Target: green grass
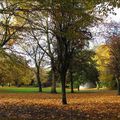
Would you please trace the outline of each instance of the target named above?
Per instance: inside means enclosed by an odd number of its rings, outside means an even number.
[[[0,93],[38,93],[38,87],[0,87]],[[101,92],[110,91],[108,90],[101,89],[101,90],[94,89],[88,89],[84,90],[81,90],[78,92],[83,93],[92,93]],[[50,93],[51,91],[51,87],[46,87],[48,88],[43,88],[43,93]],[[61,87],[57,88],[57,93],[61,93],[61,88],[59,88]],[[70,89],[66,89],[66,92],[69,93],[70,93]],[[77,93],[78,93],[77,89],[73,90]]]
[[[38,92],[38,88],[36,87],[37,88],[33,87],[18,87],[20,88],[14,87],[0,87],[0,93],[34,93]]]
[[[38,93],[38,88],[36,87],[0,87],[0,93]],[[49,87],[45,88],[43,88],[43,93],[50,93],[51,92],[51,88]],[[57,92],[60,93],[61,93],[61,88],[57,88]],[[70,91],[70,89],[67,89],[68,94]]]

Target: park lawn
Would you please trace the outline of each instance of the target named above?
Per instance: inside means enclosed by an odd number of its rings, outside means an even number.
[[[38,87],[0,87],[0,93],[38,93]],[[51,87],[47,87],[43,88],[43,93],[50,93],[51,91]],[[60,93],[61,93],[61,88],[57,88],[57,92]],[[70,89],[67,89],[67,93],[70,93]]]
[[[0,93],[34,93],[38,92],[38,88],[36,87],[0,87]]]
[[[38,87],[16,87],[10,86],[12,87],[0,87],[0,93],[38,93]],[[110,91],[106,89],[102,89],[98,90],[95,88],[91,88],[93,89],[83,89],[78,92],[77,88],[76,90],[75,88],[74,91],[75,93],[79,93],[79,92],[82,93],[95,93],[98,92],[96,93],[101,92],[107,92],[105,91],[109,92]],[[47,87],[43,88],[43,93],[50,93],[51,91],[51,87]],[[61,88],[59,87],[57,87],[57,93],[61,93]],[[66,90],[67,93],[70,93],[70,89],[68,87]]]
[[[67,94],[68,101],[68,105],[62,105],[61,102],[61,94],[52,94],[44,93],[40,94],[36,93],[10,93],[12,94],[6,93],[0,94],[0,119],[4,118],[4,120],[14,120],[14,119],[21,120],[119,120],[120,118],[120,96],[117,96],[115,91],[109,91],[105,92],[87,93],[81,93]]]

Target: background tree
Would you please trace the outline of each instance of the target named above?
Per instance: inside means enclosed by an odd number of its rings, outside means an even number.
[[[91,14],[96,12],[101,12],[105,15],[106,11],[111,10],[103,3],[107,2],[107,6],[112,5],[109,0],[103,1],[105,2],[101,1],[97,0],[98,1],[88,1],[90,0],[84,1],[78,1],[74,0],[68,1],[69,0],[64,0],[60,1],[58,0],[56,1],[47,1],[43,2],[39,1],[40,5],[42,4],[43,6],[41,7],[45,10],[44,11],[46,10],[50,17],[52,25],[51,24],[51,28],[49,28],[49,30],[56,38],[56,44],[55,48],[57,48],[56,51],[57,58],[58,64],[58,71],[60,80],[62,84],[62,103],[65,104],[67,103],[66,98],[66,88],[65,90],[66,78],[67,72],[70,64],[72,53],[73,55],[74,47],[74,42],[78,41],[79,45],[84,46],[84,39],[85,41],[87,36],[88,39],[88,34],[86,35],[86,32],[89,25],[90,25],[97,20],[95,16],[95,14]],[[98,8],[100,8],[101,9],[95,9],[96,5],[97,5],[99,4]],[[118,4],[114,4],[115,7]],[[102,11],[101,8],[105,8]]]
[[[97,69],[99,72],[99,79],[102,87],[105,87],[112,88],[116,85],[115,84],[113,81],[113,71],[112,73],[109,67],[109,65],[111,60],[111,56],[110,49],[108,45],[103,45],[99,46],[96,50],[96,54],[94,59],[97,61]],[[104,48],[104,52],[103,50]]]
[[[86,83],[86,82],[90,82],[94,84],[95,86],[97,82],[98,83],[99,81],[98,76],[99,76],[96,66],[97,68],[96,61],[95,59],[94,61],[95,52],[91,50],[83,49],[85,50],[83,50],[77,54],[75,58],[73,59],[73,63],[74,63],[72,68],[74,69],[72,69],[73,73],[73,80],[77,87],[78,87],[78,91],[80,86],[80,85]]]
[[[33,72],[29,66],[28,67],[28,63],[23,57],[19,56],[14,55],[16,54],[8,53],[10,54],[3,52],[5,51],[1,52],[0,53],[0,72],[1,84],[8,85],[6,84],[20,86],[23,84],[29,84],[30,81],[33,76]],[[31,76],[29,77],[28,78],[28,73]]]
[[[32,62],[31,64],[35,66],[35,69],[34,70],[37,82],[38,82],[39,92],[42,92],[41,76],[41,66],[43,62],[43,58],[45,53],[39,48],[39,46],[38,42],[42,42],[39,40],[41,40],[41,36],[39,36],[39,33],[38,35],[40,39],[35,38],[34,36],[36,36],[34,32],[33,33],[33,29],[31,32],[32,27],[30,30],[31,31],[27,31],[22,34],[21,35],[21,39],[17,41],[15,45],[17,45],[17,47],[21,49],[21,53],[25,54]],[[37,40],[38,40],[40,41],[36,41]],[[38,33],[38,31],[36,32]],[[16,50],[15,51],[16,53]],[[19,54],[19,51],[18,52]]]
[[[0,33],[1,31],[0,38],[0,46],[1,48],[7,46],[5,45],[10,46],[16,41],[16,40],[18,36],[18,33],[22,30],[25,25],[25,19],[22,18],[24,18],[24,14],[21,14],[24,12],[21,12],[17,11],[18,6],[17,5],[19,4],[15,3],[12,3],[8,0],[3,0],[2,2],[1,0],[0,9],[0,17],[1,15],[0,24]],[[20,24],[18,21],[19,18]]]
[[[77,43],[82,46],[84,46],[84,40],[86,40],[86,37],[89,37],[85,34],[87,33],[85,28],[88,24],[89,23],[85,22],[85,26],[82,26],[83,24],[80,24],[82,20],[81,17],[82,16],[89,16],[90,19],[92,17],[90,16],[82,11],[81,12],[83,13],[78,12],[79,9],[83,9],[79,7],[78,8],[78,3],[74,2],[68,2],[67,0],[65,1],[57,1],[52,3],[50,7],[53,9],[49,13],[52,20],[52,23],[54,27],[54,29],[52,29],[52,33],[55,35],[56,39],[56,43],[57,49],[56,49],[58,65],[58,70],[60,78],[60,80],[62,84],[62,100],[63,104],[66,104],[66,92],[65,88],[66,80],[66,76],[69,66],[72,54],[73,54],[74,48],[74,44]],[[80,30],[80,25],[81,25],[81,29]],[[92,19],[91,20],[92,22]],[[79,42],[76,42],[77,41]]]
[[[113,35],[115,36],[111,36],[109,39],[108,44],[107,44],[110,49],[110,62],[109,67],[110,65],[110,70],[112,71],[113,75],[116,80],[118,92],[118,95],[120,95],[120,36],[118,35]]]

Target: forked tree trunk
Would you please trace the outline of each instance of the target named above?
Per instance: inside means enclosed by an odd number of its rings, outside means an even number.
[[[70,58],[69,48],[69,44],[66,43],[68,42],[66,38],[63,34],[60,34],[61,35],[56,35],[57,43],[57,47],[58,51],[57,49],[58,55],[58,60],[57,58],[58,62],[58,67],[59,77],[61,82],[62,94],[62,103],[63,105],[67,104],[66,89],[66,75],[69,68]],[[62,24],[58,27],[60,27],[60,31],[63,33],[63,30],[64,26],[61,26]]]

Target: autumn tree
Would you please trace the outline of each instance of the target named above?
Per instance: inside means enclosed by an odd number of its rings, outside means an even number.
[[[107,44],[110,49],[110,61],[109,65],[110,69],[112,72],[116,80],[118,92],[118,95],[120,95],[120,36],[118,35],[114,35],[110,37],[107,43]]]
[[[37,3],[37,10],[40,11],[48,13],[51,20],[52,25],[51,26],[49,29],[49,33],[50,32],[54,35],[56,39],[54,40],[56,41],[54,47],[56,50],[56,56],[58,64],[58,70],[59,76],[62,86],[62,102],[63,104],[67,104],[66,95],[66,88],[65,90],[66,82],[66,76],[70,63],[71,59],[75,49],[74,45],[75,45],[77,42],[80,47],[83,47],[85,44],[86,36],[88,39],[89,35],[88,32],[88,28],[91,24],[97,20],[95,14],[96,11],[104,14],[107,11],[111,9],[109,6],[113,5],[114,7],[119,6],[119,2],[117,0],[113,2],[110,2],[110,0],[101,1],[99,0],[88,0],[84,1],[70,0],[55,0],[57,1],[51,0],[47,1],[39,0],[39,4]],[[36,9],[31,9],[31,11],[21,8],[23,9],[18,8],[17,10],[28,11],[28,13]],[[46,24],[43,24],[43,27],[46,28]],[[96,5],[99,5],[98,8],[96,8]],[[36,2],[32,3],[35,5]],[[40,45],[39,46],[41,49]]]
[[[94,58],[97,62],[96,61],[97,65],[97,69],[99,73],[99,79],[103,87],[110,87],[110,88],[114,87],[114,84],[112,84],[113,82],[113,75],[109,68],[110,60],[111,59],[110,56],[111,56],[110,53],[110,49],[108,45],[101,45],[97,47],[95,52],[96,54]]]
[[[57,72],[58,68],[57,69],[58,62],[57,64],[56,50],[55,46],[56,44],[54,36],[55,37],[54,35],[49,33],[49,28],[51,27],[48,27],[52,24],[50,22],[52,21],[48,21],[48,18],[46,22],[47,27],[45,28],[47,28],[46,31],[47,35],[46,33],[47,39],[47,45],[48,51],[47,55],[49,56],[51,64],[52,79],[51,93],[57,93],[56,88],[56,83],[58,79],[58,70]]]
[[[18,56],[12,53],[6,53],[5,51],[1,51],[0,54],[0,75],[1,81],[0,81],[2,85],[5,84],[20,86],[22,84],[29,84],[30,81],[33,76],[33,72],[31,68],[28,66],[28,62],[21,56]],[[29,78],[28,76],[29,74]]]
[[[56,39],[56,43],[57,49],[56,49],[58,65],[58,70],[60,78],[60,80],[62,84],[62,103],[65,104],[67,103],[66,98],[66,91],[65,87],[66,81],[66,76],[70,63],[74,50],[74,44],[77,43],[80,47],[84,46],[84,42],[89,35],[87,31],[87,27],[91,24],[92,24],[96,17],[91,14],[93,11],[96,5],[100,3],[101,2],[95,1],[94,0],[94,4],[92,1],[83,2],[85,1],[78,2],[74,0],[74,1],[63,0],[61,1],[57,0],[59,1],[48,1],[47,6],[45,6],[45,9],[49,9],[48,11],[50,15],[51,20],[53,25],[51,29],[50,27],[51,32],[55,35]],[[103,6],[105,5],[103,4],[102,4]]]
[[[0,24],[0,33],[1,31],[0,38],[0,47],[2,48],[6,46],[7,46],[7,47],[12,45],[16,40],[18,37],[18,32],[22,30],[25,24],[25,20],[26,20],[24,16],[23,17],[23,12],[17,10],[18,6],[17,5],[19,4],[15,3],[11,3],[10,0],[3,0],[2,2],[1,0],[0,9],[0,17],[1,15]]]
[[[39,46],[40,43],[41,45],[40,41],[41,43],[41,34],[38,33],[40,31],[35,31],[37,32],[37,35],[34,34],[36,34],[34,30],[30,27],[30,30],[28,30],[25,32],[21,34],[21,38],[18,40],[17,41],[15,45],[14,43],[14,46],[12,49],[13,52],[22,54],[27,57],[28,57],[29,60],[31,60],[31,64],[34,65],[35,68],[34,71],[36,78],[39,88],[39,92],[42,92],[41,76],[41,66],[43,62],[43,58],[45,54],[44,51],[41,50]],[[16,47],[17,46],[19,49],[18,51],[15,49],[13,48]],[[39,37],[39,39],[36,38]]]
[[[47,13],[48,15],[49,13],[49,17],[51,20],[51,27],[49,28],[49,32],[53,34],[55,37],[56,38],[55,43],[56,43],[54,47],[57,48],[56,51],[56,56],[58,63],[58,69],[59,77],[61,81],[62,85],[62,103],[65,104],[67,103],[66,98],[66,91],[65,87],[66,81],[66,75],[70,64],[72,53],[73,55],[74,47],[74,43],[79,43],[80,46],[84,46],[84,40],[86,40],[86,36],[89,34],[86,35],[87,27],[95,21],[99,19],[95,19],[95,12],[101,12],[105,15],[106,11],[111,9],[112,8],[108,9],[108,6],[111,6],[113,3],[115,7],[116,6],[119,4],[114,4],[114,3],[107,0],[103,2],[103,1],[96,0],[98,1],[80,1],[72,0],[70,1],[66,0],[62,1],[56,0],[58,1],[53,1],[49,0],[51,1],[38,1],[42,11]],[[99,4],[98,8],[95,6]],[[99,8],[104,8],[103,10],[99,9]],[[44,28],[46,26],[45,24]]]

